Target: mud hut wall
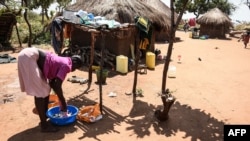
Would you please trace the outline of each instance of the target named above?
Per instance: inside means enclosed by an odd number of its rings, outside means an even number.
[[[200,26],[200,30],[199,34],[200,36],[204,35],[208,35],[210,39],[211,38],[226,38],[226,35],[225,35],[227,31],[225,26],[223,25],[213,25],[201,24]]]
[[[130,36],[125,37],[121,38],[118,38],[112,35],[112,33],[109,34],[108,33],[106,37],[105,35],[105,47],[109,52],[118,56],[119,55],[124,55],[130,58],[132,57],[131,52],[130,45],[134,45],[135,41],[134,42],[134,37],[130,35]],[[101,37],[97,37],[96,44],[95,48],[97,49],[101,49],[101,46],[102,42]]]
[[[13,27],[16,23],[16,20],[14,15],[12,14],[2,14],[0,17],[0,43],[8,43],[11,37],[13,29]]]
[[[71,37],[70,36],[71,44],[72,46],[77,45],[81,47],[86,46],[91,46],[91,35],[90,33],[80,29],[80,28],[76,26],[72,26]]]
[[[156,34],[157,35],[156,31],[153,27],[153,31],[152,34],[150,47],[149,51],[154,52],[155,50]]]
[[[134,34],[136,34],[131,30],[120,30],[122,31],[112,32],[106,34],[105,39],[105,48],[111,53],[118,56],[119,55],[124,55],[130,57],[132,57],[130,47],[131,43],[133,46],[135,43],[135,38]],[[77,45],[81,47],[84,46],[91,46],[91,33],[83,30],[76,26],[73,26],[72,28],[70,40],[71,40],[71,46],[73,46]],[[100,36],[97,36],[96,38],[95,45],[95,49],[100,50],[101,48],[102,40]]]
[[[160,31],[156,32],[156,35],[155,40],[158,42],[163,42],[168,41],[170,36],[169,35],[169,31],[168,31],[162,30],[164,31]]]

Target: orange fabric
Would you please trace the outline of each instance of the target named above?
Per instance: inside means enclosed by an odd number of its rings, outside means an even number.
[[[140,45],[139,44],[140,49],[145,49],[143,50],[147,49],[147,47],[149,44],[149,42],[147,38],[143,38],[145,39],[141,40]]]
[[[100,105],[99,104],[95,104],[95,105],[88,106],[84,106],[81,108],[80,109],[78,113],[77,118],[78,120],[83,121],[90,123],[91,122],[95,122],[95,119],[99,116],[101,115],[100,109]]]
[[[71,25],[69,24],[65,24],[63,30],[64,39],[65,38],[70,38],[70,37],[71,33],[70,35],[71,31]]]
[[[48,109],[49,108],[51,108],[59,105],[59,100],[58,96],[54,94],[50,94],[49,99]]]

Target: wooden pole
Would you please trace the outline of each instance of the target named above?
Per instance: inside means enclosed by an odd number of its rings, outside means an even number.
[[[161,98],[164,106],[163,111],[158,110],[155,112],[155,116],[156,116],[158,120],[162,121],[166,121],[167,120],[169,116],[168,115],[169,110],[173,103],[174,103],[175,99],[174,97],[170,97],[169,92],[169,90],[166,90],[166,85],[167,73],[171,57],[173,45],[173,42],[175,37],[174,26],[175,26],[174,19],[174,14],[173,1],[175,0],[170,0],[171,18],[171,27],[170,34],[169,45],[167,55],[165,61],[163,73],[162,86],[162,91]]]
[[[86,90],[85,89],[84,93],[87,93],[91,86],[92,80],[92,72],[93,74],[92,67],[94,59],[94,51],[95,45],[96,35],[97,33],[91,31],[90,34],[91,32],[91,45],[90,56],[89,61],[90,59],[89,66],[88,70],[89,68],[88,73],[88,86]]]
[[[103,82],[102,84],[103,80],[103,55],[105,47],[105,35],[102,31],[101,33],[101,61],[100,68],[100,72],[99,76],[100,74],[99,83],[99,97],[100,109],[101,113],[103,113],[102,110],[103,112],[102,107],[103,107],[102,100],[102,86]]]
[[[134,42],[136,51],[135,64],[134,76],[134,80],[132,92],[133,96],[133,101],[137,100],[136,99],[136,91],[137,81],[138,75],[137,70],[138,72],[137,68],[138,70],[138,65],[140,57],[139,52],[140,52],[138,44],[139,34],[139,30],[135,28],[135,40]]]

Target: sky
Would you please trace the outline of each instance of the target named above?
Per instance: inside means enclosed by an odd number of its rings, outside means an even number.
[[[250,22],[250,10],[245,3],[246,3],[247,0],[228,0],[228,2],[232,3],[237,6],[237,9],[232,13],[234,14],[228,16],[233,20],[231,21],[235,21],[237,20],[242,22],[246,21],[244,22]],[[193,18],[196,16],[191,13],[186,13],[188,14],[184,14],[182,18],[185,19]],[[167,5],[170,7],[170,0],[160,0],[162,1]],[[59,4],[54,4],[49,8],[55,10],[55,7]],[[75,2],[75,0],[72,0],[72,2]],[[37,11],[38,12],[40,9],[37,10]]]
[[[237,6],[237,9],[232,13],[234,14],[228,16],[233,20],[231,21],[235,21],[237,20],[242,22],[246,21],[244,22],[250,22],[250,10],[245,3],[246,3],[247,0],[228,0],[228,2],[232,3]],[[196,17],[193,14],[189,13],[190,14],[185,14],[183,15],[183,19],[186,19]],[[170,0],[162,0],[166,5],[170,6]]]

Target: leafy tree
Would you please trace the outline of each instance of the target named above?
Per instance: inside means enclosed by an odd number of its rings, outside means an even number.
[[[41,7],[42,23],[43,25],[44,21],[44,16],[46,16],[47,20],[49,19],[48,12],[48,10],[51,4],[52,5],[55,1],[53,0],[27,0],[28,6],[30,10],[36,9],[40,7]]]
[[[228,15],[232,14],[232,13],[236,8],[237,7],[233,4],[228,2],[228,0],[189,0],[188,4],[187,5],[187,11],[194,14],[196,17],[197,18],[202,14],[203,14],[212,9],[216,7],[220,9],[220,10]],[[175,7],[176,7],[176,11],[178,14],[183,6],[183,4],[182,0],[176,0]]]
[[[72,1],[70,0],[57,0],[58,5],[59,3],[58,9],[59,7],[59,12],[62,12],[63,9],[67,7],[66,6]]]
[[[250,10],[250,1],[248,0],[246,2],[246,4],[249,8]]]
[[[30,9],[33,10],[31,9],[36,9],[40,7],[41,7],[42,23],[43,25],[44,21],[44,15],[47,19],[48,20],[49,20],[49,16],[50,14],[52,18],[53,15],[53,11],[52,13],[47,13],[49,12],[48,10],[51,5],[57,2],[60,5],[56,8],[58,8],[58,12],[62,12],[62,10],[72,1],[70,0],[28,0],[29,6]]]
[[[234,10],[235,12],[236,7],[233,3],[229,3],[228,0],[213,0],[211,4],[210,3],[211,8],[209,9],[213,8],[218,7],[220,10],[228,15],[231,15]]]
[[[2,1],[1,2],[2,5],[3,3],[6,8],[12,10],[10,11],[15,11],[19,10],[20,15],[21,15],[21,11],[24,11],[23,14],[22,14],[25,21],[26,22],[29,33],[28,38],[27,36],[27,41],[29,48],[33,42],[36,40],[33,40],[38,38],[34,37],[32,26],[30,22],[30,18],[29,16],[30,10],[32,10],[40,7],[40,5],[43,10],[42,11],[42,16],[44,12],[45,14],[47,10],[54,0],[4,0]],[[37,33],[40,31],[35,31],[36,33],[36,35],[34,36],[42,34],[44,32],[42,29],[41,33]],[[44,20],[43,16],[42,17],[42,25],[44,21]]]
[[[1,0],[0,3],[0,8],[1,10],[4,6],[7,10],[12,11],[16,13],[20,13],[21,8],[22,10],[21,3],[20,1],[12,0]]]
[[[24,34],[25,37],[23,37],[24,41],[28,43],[28,46],[31,46],[32,43],[47,41],[49,33],[47,33],[49,24],[45,21],[49,21],[51,16],[52,18],[54,14],[54,11],[50,11],[50,13],[47,12],[49,12],[48,10],[51,5],[57,2],[59,4],[58,8],[59,12],[63,10],[71,1],[72,0],[0,0],[0,9],[4,9],[2,8],[8,9],[12,11],[17,11],[22,15],[25,22],[27,26],[24,27],[27,27],[29,33],[28,34]],[[39,21],[42,21],[41,23],[43,27],[38,28],[37,24],[39,25],[38,21],[37,23],[38,18],[32,17],[32,10],[37,9],[41,7],[41,20],[39,17]],[[35,24],[34,20],[36,20]],[[0,13],[1,15],[1,10]]]

